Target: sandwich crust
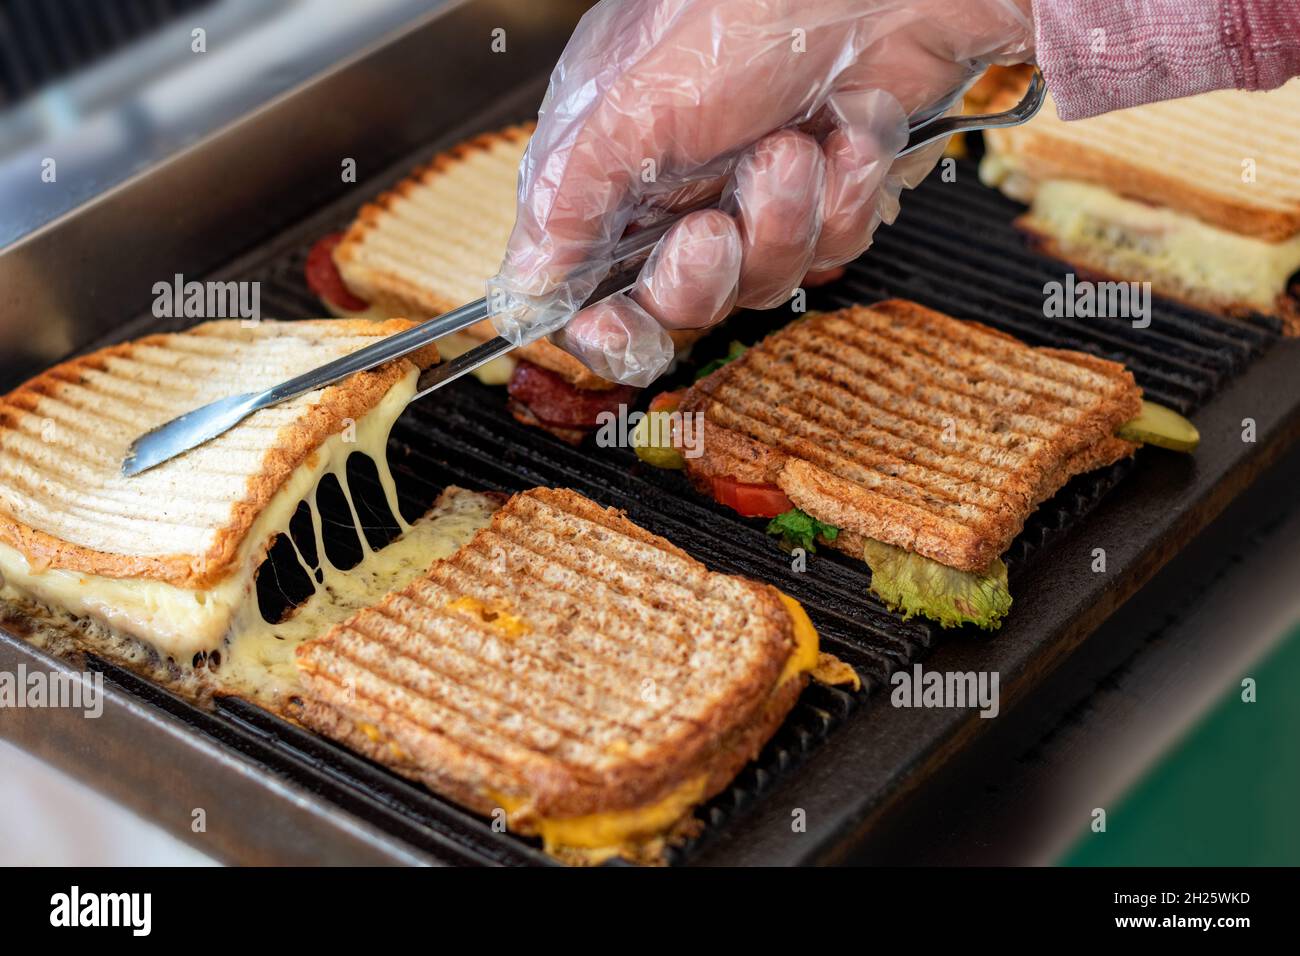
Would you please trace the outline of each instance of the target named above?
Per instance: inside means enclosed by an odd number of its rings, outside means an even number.
[[[334,260],[348,288],[388,314],[430,316],[446,312],[482,295],[484,284],[497,270],[515,220],[514,187],[518,166],[535,125],[529,122],[475,137],[438,155],[361,209],[334,252]],[[516,356],[561,375],[571,384],[580,389],[601,390],[615,387],[563,350],[543,338],[516,351]],[[489,321],[483,321],[464,331],[467,336],[484,342],[497,334]],[[702,332],[691,330],[670,332],[678,350],[696,341]]]
[[[297,651],[306,689],[300,711],[303,722],[482,814],[504,806],[513,830],[536,833],[541,821],[647,808],[689,785],[698,804],[723,788],[746,761],[752,759],[793,705],[808,677],[785,671],[796,647],[792,621],[777,591],[767,585],[710,572],[671,544],[570,490],[537,489],[517,495],[458,553],[433,565],[425,577]]]
[[[402,318],[381,322],[330,319],[283,323],[266,320],[244,329],[239,320],[209,321],[184,332],[152,335],[63,362],[0,398],[0,542],[21,551],[31,565],[118,578],[141,578],[200,590],[221,580],[234,570],[246,533],[273,495],[327,438],[370,411],[412,370],[438,361],[435,347],[276,407],[262,410],[205,446],[131,479],[121,477],[119,467],[131,439],[185,411],[229,394],[270,385],[414,325]],[[222,472],[224,494],[205,495],[205,477]],[[156,552],[144,548],[152,540],[184,542],[183,550]],[[148,532],[123,544],[138,528]],[[246,478],[232,462],[247,464]]]
[[[680,406],[683,413],[704,413],[703,456],[687,460],[688,474],[697,485],[718,476],[779,486],[797,507],[843,531],[903,547],[960,570],[981,571],[1006,550],[1034,508],[1076,474],[1132,453],[1136,446],[1113,437],[1116,429],[1140,411],[1140,392],[1129,373],[1118,364],[1073,351],[1029,347],[1013,337],[977,323],[959,321],[910,302],[895,300],[807,317],[774,334],[689,389]]]
[[[1191,98],[1148,105],[1067,123],[1058,118],[1051,98],[1037,117],[1021,127],[984,131],[990,151],[1032,182],[1065,179],[1095,184],[1127,197],[1177,210],[1227,231],[1276,243],[1300,234],[1300,141],[1292,138],[1290,150],[1276,138],[1292,136],[1293,118],[1300,105],[1300,83],[1293,82],[1270,92],[1220,91]],[[1007,85],[994,95],[988,108],[995,112],[1013,107],[1023,93],[1023,86]],[[1243,161],[1258,159],[1257,179],[1247,181],[1243,174]]]

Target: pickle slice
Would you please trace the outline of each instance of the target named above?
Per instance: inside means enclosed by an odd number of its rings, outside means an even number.
[[[1117,437],[1129,441],[1152,445],[1180,452],[1193,452],[1199,444],[1199,432],[1190,421],[1167,407],[1144,400],[1138,416],[1121,426],[1117,432]]]
[[[649,411],[638,423],[634,429],[632,437],[632,443],[635,454],[643,461],[654,467],[665,469],[683,469],[685,465],[684,457],[680,451],[671,445],[671,424],[670,411]]]

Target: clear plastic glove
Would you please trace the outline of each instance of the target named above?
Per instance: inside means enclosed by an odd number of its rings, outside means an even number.
[[[808,270],[827,271],[863,253],[879,223],[894,221],[900,189],[918,184],[942,153],[941,143],[898,160],[910,119],[947,109],[989,63],[1023,62],[1032,54],[1033,30],[1028,0],[604,0],[583,17],[552,75],[537,127],[521,166],[517,219],[499,275],[489,282],[488,294],[498,332],[519,344],[548,335],[602,376],[627,384],[648,385],[673,359],[667,329],[703,328],[723,319],[734,305],[767,309],[789,298]],[[658,243],[632,292],[584,310],[556,333],[608,272],[611,249],[627,228],[721,187],[721,208],[689,214]]]

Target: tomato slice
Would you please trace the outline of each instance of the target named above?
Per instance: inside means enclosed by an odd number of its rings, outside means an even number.
[[[714,477],[710,479],[712,495],[719,503],[731,508],[746,517],[774,517],[794,508],[793,502],[777,485],[763,483],[759,484],[743,483],[729,477]]]
[[[579,429],[595,428],[599,425],[598,416],[604,411],[617,412],[619,405],[631,405],[639,389],[629,386],[618,386],[604,390],[578,389],[559,374],[525,361],[520,361],[507,386],[510,397],[527,407],[537,419],[545,424],[559,427]]]
[[[660,393],[653,398],[648,407],[649,412],[669,412],[677,410],[685,393],[685,388]]]
[[[333,259],[333,252],[343,238],[343,232],[335,232],[324,236],[316,242],[308,253],[305,269],[305,275],[308,286],[317,296],[345,312],[359,312],[367,309],[370,304],[351,293],[344,282]]]

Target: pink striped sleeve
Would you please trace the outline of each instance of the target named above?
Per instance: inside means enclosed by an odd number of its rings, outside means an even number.
[[[1224,88],[1271,89],[1300,73],[1300,0],[1034,0],[1037,57],[1062,118],[1077,119],[1117,109]]]

